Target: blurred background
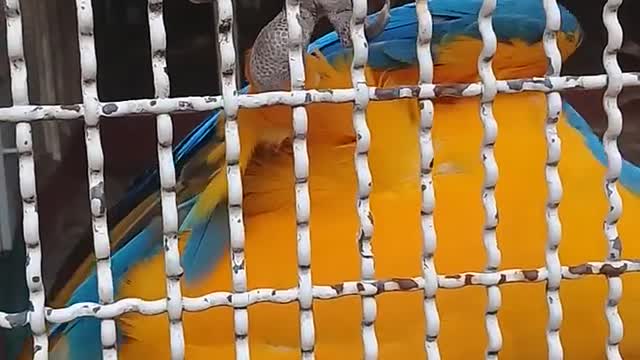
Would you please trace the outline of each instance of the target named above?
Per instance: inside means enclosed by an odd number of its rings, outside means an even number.
[[[34,124],[34,146],[37,168],[38,208],[40,216],[40,233],[43,250],[43,278],[47,291],[59,288],[78,255],[92,251],[88,197],[87,170],[82,120],[60,122],[39,122]],[[25,52],[29,73],[29,93],[32,104],[72,104],[81,103],[75,0],[21,0]],[[98,90],[102,102],[153,97],[146,0],[102,0],[93,2],[98,70]],[[219,94],[213,10],[211,4],[193,4],[187,0],[165,0],[165,15],[168,45],[167,57],[172,96],[207,95]],[[24,247],[22,236],[14,125],[0,123],[0,310],[12,312],[24,310],[27,297],[24,276]],[[130,118],[113,118],[100,123],[105,157],[106,194],[109,207],[118,201],[135,176],[157,163],[155,120],[154,116],[137,116]],[[578,18],[585,32],[583,45],[562,68],[564,75],[587,75],[604,73],[601,58],[608,37],[601,19],[604,0],[558,0]],[[250,47],[261,28],[282,8],[284,0],[236,0],[237,42],[241,54]],[[619,103],[623,111],[625,124],[619,144],[623,155],[632,162],[640,165],[640,88],[623,90]],[[623,71],[640,71],[640,29],[633,17],[640,15],[640,1],[626,1],[618,13],[625,33],[624,52],[618,56]],[[563,95],[587,120],[600,136],[606,127],[606,117],[602,109],[602,91],[571,91]],[[0,106],[11,106],[10,82],[3,6],[0,14]],[[175,144],[208,114],[202,113],[173,115]],[[0,360],[11,359],[16,350],[12,339],[22,336],[21,331],[8,332],[0,328]],[[316,28],[316,37],[331,29],[325,20]],[[371,12],[380,8],[382,0],[369,0]],[[410,1],[391,1],[395,5]]]

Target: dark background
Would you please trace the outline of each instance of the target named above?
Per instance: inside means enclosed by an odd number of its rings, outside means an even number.
[[[43,272],[45,286],[50,289],[71,249],[79,243],[89,252],[92,247],[87,189],[86,158],[82,121],[70,121],[60,127],[61,159],[51,162],[38,142],[34,144],[37,157],[39,208],[43,253]],[[81,103],[75,12],[74,0],[22,0],[25,31],[25,50],[30,73],[30,94],[33,104]],[[99,67],[98,84],[100,100],[111,101],[154,97],[150,59],[146,0],[94,0],[96,47]],[[165,13],[168,49],[167,56],[172,96],[190,96],[219,94],[213,10],[211,5],[195,5],[186,0],[165,0]],[[118,200],[134,176],[157,162],[155,126],[155,118],[147,116],[131,118],[111,118],[100,123],[105,157],[106,193],[110,205]],[[604,73],[601,59],[607,36],[601,19],[604,0],[559,0],[578,18],[585,32],[585,39],[580,49],[563,66],[563,74],[582,75]],[[22,311],[27,294],[24,284],[24,249],[18,225],[14,250],[0,255],[0,308],[4,311]],[[260,29],[282,8],[283,0],[236,0],[237,42],[241,54],[249,48]],[[619,143],[624,156],[636,164],[640,163],[640,129],[638,125],[640,110],[640,90],[625,88],[620,101],[625,118],[624,132]],[[563,94],[601,135],[606,127],[606,117],[602,109],[602,91],[573,91]],[[628,0],[618,13],[625,32],[625,40],[640,43],[640,32],[634,20],[640,15],[640,2]],[[0,47],[0,106],[10,105],[10,86],[6,56],[6,42],[3,34]],[[173,116],[175,144],[207,114],[180,114]],[[640,71],[639,57],[620,53],[619,61],[624,71]],[[4,330],[0,330],[0,360],[12,349],[8,340],[3,341]],[[317,35],[326,32],[329,28],[325,20],[316,31]],[[370,8],[379,9],[381,1],[370,1]],[[397,4],[409,1],[391,1]],[[237,56],[242,65],[243,56]]]

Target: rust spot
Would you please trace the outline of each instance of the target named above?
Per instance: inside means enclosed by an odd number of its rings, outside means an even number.
[[[364,249],[363,247],[366,240],[366,238],[365,234],[363,230],[360,230],[360,232],[358,240],[359,249],[360,253],[362,253]]]
[[[16,314],[9,314],[5,316],[6,321],[9,322],[10,326],[13,328],[21,327],[26,325],[27,323],[27,313],[28,312],[24,311]]]
[[[618,253],[619,255],[622,251],[622,242],[620,238],[621,237],[616,237],[612,242],[612,248],[618,251]]]
[[[526,280],[530,281],[534,281],[538,278],[539,274],[538,270],[525,270],[524,269],[523,274]]]
[[[166,56],[166,50],[160,49],[159,49],[154,52],[153,56],[157,58],[165,58]]]
[[[191,110],[193,110],[194,109],[193,104],[189,103],[191,102],[183,101],[179,101],[178,103],[178,107],[182,109]]]
[[[234,263],[233,267],[232,269],[234,273],[237,273],[245,268],[245,266],[244,259],[241,263],[237,264]]]
[[[579,81],[578,83],[577,81],[581,78],[578,76],[566,76],[567,80],[570,81],[576,81],[577,86],[576,84],[572,89],[573,90],[581,90],[585,89],[584,86],[580,85]]]
[[[548,57],[547,58],[547,74],[552,74],[554,70],[553,66],[553,62],[552,58]]]
[[[500,277],[499,282],[498,280],[498,285],[503,284],[506,282],[506,276],[505,274],[501,274]]]
[[[230,32],[231,30],[232,24],[232,20],[229,18],[225,19],[224,19],[220,25],[219,24],[218,30],[220,34],[224,34]]]
[[[401,278],[394,278],[393,281],[396,282],[401,290],[407,290],[414,289],[418,287],[418,285],[413,279]]]
[[[411,89],[411,97],[419,97],[420,88],[416,86],[411,87],[395,88],[375,88],[374,94],[378,99],[383,100],[391,100],[399,98],[401,94],[401,90],[407,89]]]
[[[342,294],[344,289],[343,284],[336,284],[331,286],[336,292],[338,294]]]
[[[522,90],[524,86],[524,82],[521,80],[508,80],[507,83],[508,88],[512,90],[519,91],[521,91]]]
[[[435,95],[438,97],[445,97],[447,96],[452,97],[461,97],[463,92],[468,88],[469,84],[443,84],[439,85],[436,85],[434,89]]]
[[[157,3],[153,3],[149,4],[149,11],[153,13],[160,12],[163,10],[163,3],[161,2]]]
[[[384,288],[385,282],[383,281],[377,281],[375,285],[376,285],[377,292],[375,293],[380,294],[385,292],[385,286]]]
[[[580,264],[582,265],[570,266],[568,269],[569,272],[573,274],[578,275],[592,274],[593,272],[592,267],[586,264]]]
[[[307,103],[307,104],[312,102],[312,97],[310,93],[308,91],[305,95],[305,103]]]
[[[108,103],[110,104],[105,104],[102,109],[102,111],[105,115],[109,115],[118,111],[118,107],[117,105],[113,103]]]
[[[363,292],[365,289],[363,284],[359,282],[356,285],[357,289],[359,292]]]
[[[445,278],[448,279],[460,279],[461,277],[461,275],[457,274],[453,274],[455,275],[445,275]]]
[[[627,269],[627,264],[623,264],[622,266],[618,267],[616,267],[610,264],[604,264],[601,269],[601,273],[609,277],[617,277],[624,273]]]
[[[92,312],[95,314],[96,313],[99,311],[100,311],[101,307],[102,306],[96,306],[92,308]]]
[[[106,202],[104,190],[104,184],[105,183],[101,182],[95,186],[90,189],[90,197],[92,201],[97,199],[100,203],[100,209],[98,213],[103,214],[105,210],[105,204]]]
[[[316,90],[319,92],[326,93],[330,94],[333,94],[333,90],[331,89],[325,89],[321,88]]]
[[[465,275],[465,281],[464,279],[465,285],[470,285],[472,284],[473,276],[474,275],[468,274]]]
[[[5,6],[5,14],[7,18],[19,17],[20,16],[20,12],[18,9],[9,7],[10,6]]]
[[[74,105],[61,105],[61,109],[66,110],[74,111],[76,112],[80,112],[81,108],[81,106],[77,104],[72,104]]]

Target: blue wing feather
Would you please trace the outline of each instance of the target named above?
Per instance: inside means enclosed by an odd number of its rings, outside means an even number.
[[[585,143],[595,157],[603,166],[607,166],[607,159],[603,144],[593,130],[581,115],[567,102],[563,100],[563,111],[569,124],[577,130],[584,137]],[[627,160],[622,159],[622,168],[620,178],[620,183],[625,187],[636,195],[640,195],[640,168]]]
[[[161,251],[162,242],[157,240],[162,238],[162,226],[160,217],[156,217],[152,220],[151,224],[134,236],[131,240],[121,247],[119,251],[115,251],[111,259],[111,265],[114,286],[117,295],[118,286],[128,271],[130,266],[153,256]],[[100,333],[100,320],[92,318],[81,318],[71,322],[54,325],[51,330],[51,336],[55,336],[61,333],[70,334],[73,329],[72,335],[67,337],[69,349],[74,349],[68,353],[71,360],[75,360],[75,356],[81,355],[81,359],[92,358],[100,358],[101,350],[100,337],[95,335]],[[98,303],[97,280],[95,266],[87,277],[73,293],[66,305],[82,302],[91,302]],[[197,196],[179,205],[179,217],[183,217],[190,210],[197,200]],[[121,336],[118,331],[118,339]]]
[[[417,22],[415,2],[392,9],[389,22],[382,33],[369,41],[369,67],[391,69],[417,64],[416,48]],[[541,1],[503,0],[498,5],[493,15],[493,25],[497,40],[503,42],[519,39],[531,44],[540,41],[545,27],[545,15],[543,6]],[[432,52],[437,63],[437,48],[447,42],[455,41],[456,37],[463,36],[481,39],[477,24],[477,15],[483,0],[453,1],[444,1],[430,0],[429,5],[433,23],[432,40]],[[339,58],[351,55],[352,50],[342,48],[336,33],[332,32],[321,37],[309,46],[309,51],[320,50],[330,63]],[[562,18],[561,31],[566,32],[574,32],[579,29],[579,24],[566,8],[560,6]],[[369,15],[372,21],[375,15]]]
[[[220,202],[204,221],[199,221],[195,222],[191,230],[191,234],[188,240],[181,258],[184,270],[184,274],[186,282],[192,282],[199,279],[204,275],[210,272],[217,263],[228,243],[229,237],[228,209],[226,202]],[[184,223],[190,223],[190,219],[185,219]]]

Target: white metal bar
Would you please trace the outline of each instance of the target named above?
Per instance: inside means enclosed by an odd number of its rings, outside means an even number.
[[[219,62],[219,69],[222,91],[222,101],[225,117],[225,131],[226,159],[228,190],[228,205],[229,215],[231,267],[233,289],[232,302],[234,309],[234,320],[235,354],[237,360],[250,359],[248,332],[247,290],[246,269],[244,250],[245,235],[242,205],[243,197],[240,163],[240,142],[237,119],[237,114],[239,107],[237,90],[236,65],[236,55],[233,31],[235,25],[233,4],[231,0],[216,0],[217,10],[217,26]]]
[[[94,303],[78,303],[59,309],[45,308],[47,321],[53,323],[63,323],[72,321],[79,317],[93,317],[101,319],[110,319],[126,313],[136,312],[145,315],[156,315],[167,311],[167,303],[165,299],[153,300],[145,300],[133,298],[126,298],[105,306]],[[496,273],[472,272],[438,275],[438,289],[459,289],[471,286],[489,286],[502,284],[546,282],[550,274],[545,267],[530,269],[505,269]],[[388,292],[424,291],[425,281],[421,276],[412,278],[397,278],[366,283],[359,280],[349,281],[337,284],[313,286],[313,297],[317,300],[328,300],[351,296],[373,295]],[[624,274],[640,276],[640,260],[622,260],[614,262],[590,262],[561,268],[562,279],[574,280],[595,276],[620,276]],[[266,302],[270,303],[287,304],[298,300],[300,290],[296,287],[287,289],[259,288],[240,294],[247,299],[246,306]],[[216,307],[233,307],[235,303],[231,296],[237,295],[230,292],[213,292],[199,297],[184,297],[184,310],[188,312],[197,312]],[[27,312],[13,313],[0,312],[0,327],[10,329],[20,327],[27,323]]]
[[[437,238],[435,229],[434,218],[435,197],[433,185],[433,175],[434,149],[432,141],[432,130],[434,115],[434,105],[430,99],[419,100],[420,118],[420,129],[419,138],[420,150],[421,216],[421,227],[423,242],[422,265],[422,275],[425,281],[424,292],[424,306],[426,331],[425,336],[425,351],[429,360],[440,360],[440,354],[437,340],[439,335],[440,327],[440,320],[436,302],[436,292],[438,288],[438,281],[434,258]],[[433,62],[431,50],[432,28],[432,19],[427,0],[417,0],[416,5],[416,15],[418,20],[417,49],[417,55],[420,75],[419,82],[420,86],[432,83],[433,79]]]
[[[547,152],[545,168],[545,174],[547,186],[546,221],[547,225],[547,241],[545,253],[546,268],[549,274],[546,289],[546,297],[549,315],[546,333],[549,359],[558,360],[563,359],[563,352],[560,335],[560,328],[562,320],[562,306],[559,292],[561,280],[561,265],[558,253],[558,249],[561,238],[561,224],[558,209],[563,194],[561,179],[558,172],[561,150],[561,143],[556,126],[562,109],[562,100],[559,92],[551,92],[546,94],[547,106],[547,115],[545,125]],[[555,0],[542,0],[546,16],[546,23],[543,38],[543,47],[549,63],[547,76],[560,76],[562,59],[557,44],[556,34],[560,30],[561,22],[560,10]]]
[[[161,99],[143,99],[101,103],[99,115],[103,117],[119,117],[132,115],[173,113],[180,112],[207,112],[223,108],[221,96],[206,96],[202,97],[177,97]],[[298,106],[314,103],[342,103],[353,102],[355,98],[355,89],[334,89],[330,92],[316,89],[289,92],[279,91],[238,95],[237,99],[239,108],[259,108],[272,105]],[[577,89],[586,90],[604,89],[607,85],[607,75],[590,75],[586,76],[551,76],[547,78],[536,78],[505,80],[498,80],[496,84],[498,93],[518,93],[535,91],[544,93]],[[481,95],[482,84],[478,83],[408,85],[404,86],[384,88],[369,87],[369,97],[371,101],[385,101],[406,98],[433,99],[441,97],[472,97]],[[11,107],[0,108],[0,122],[27,122],[45,120],[72,120],[80,118],[84,115],[84,107],[81,103],[73,105],[19,105]],[[640,87],[640,72],[628,72],[622,74],[623,87]]]
[[[315,358],[315,329],[313,311],[313,286],[311,274],[310,206],[309,183],[309,158],[307,148],[308,115],[304,105],[293,107],[293,148],[295,187],[298,278],[299,293],[298,298],[300,315],[300,342],[302,359],[311,360]],[[303,57],[303,49],[304,43],[302,26],[299,21],[300,15],[300,0],[286,0],[285,5],[289,39],[289,67],[292,90],[304,90],[305,84],[305,75]]]
[[[88,167],[89,196],[96,267],[99,301],[102,306],[114,302],[114,293],[111,267],[109,231],[108,232],[106,201],[104,181],[104,160],[99,127],[99,100],[97,90],[97,65],[93,24],[93,14],[91,0],[76,0],[81,74],[81,81],[84,111],[85,137]],[[101,323],[101,333],[102,355],[103,359],[113,360],[117,359],[116,328],[114,319],[104,319]]]
[[[176,177],[172,147],[173,139],[173,124],[170,114],[161,114],[156,117],[158,143],[157,147],[159,172],[161,185],[161,197],[165,269],[167,298],[167,304],[169,324],[171,360],[185,359],[185,347],[184,332],[182,322],[182,296],[180,279],[183,274],[178,246],[178,214],[176,200]],[[167,70],[166,55],[166,33],[163,18],[163,0],[148,0],[148,15],[155,94],[156,98],[167,98],[170,93],[170,83]]]
[[[610,0],[604,5],[602,16],[608,35],[608,42],[603,53],[603,64],[607,74],[608,84],[603,99],[603,105],[608,121],[608,125],[603,137],[603,143],[607,159],[607,171],[605,179],[604,189],[609,203],[609,211],[604,223],[604,234],[608,244],[608,253],[605,261],[617,261],[621,258],[622,242],[617,231],[617,223],[622,215],[623,208],[622,199],[617,189],[616,184],[620,176],[622,165],[622,158],[617,145],[617,140],[622,131],[623,119],[618,103],[618,96],[623,88],[622,71],[617,60],[617,54],[623,43],[623,30],[617,18],[617,12],[623,1],[619,0]],[[605,307],[605,313],[609,329],[606,348],[607,360],[622,360],[618,344],[623,340],[623,322],[617,308],[622,296],[622,279],[618,276],[607,277],[608,287],[608,295]]]
[[[45,293],[41,265],[42,256],[39,232],[39,223],[32,130],[31,124],[19,121],[16,125],[16,146],[19,158],[19,178],[23,217],[22,221],[26,255],[26,281],[29,292],[29,298],[30,308],[28,312],[28,318],[33,340],[32,348],[34,360],[48,360],[48,337],[46,325],[45,302]],[[7,36],[7,48],[10,65],[11,90],[13,106],[29,105],[27,65],[24,55],[22,20],[19,0],[6,0],[5,9]]]
[[[501,260],[501,253],[497,242],[498,210],[495,195],[495,190],[498,178],[498,165],[495,158],[494,149],[498,129],[498,125],[493,114],[493,102],[497,94],[496,79],[492,69],[492,60],[496,53],[497,41],[492,25],[492,14],[496,7],[496,0],[484,0],[478,15],[478,26],[483,42],[483,47],[478,60],[478,71],[483,86],[480,103],[480,116],[484,131],[481,154],[484,172],[484,183],[481,197],[485,214],[485,222],[483,230],[483,242],[487,258],[485,269],[486,273],[497,273]],[[501,303],[501,292],[497,285],[487,286],[487,304],[485,312],[485,324],[488,342],[485,354],[485,359],[498,359],[498,354],[502,347],[502,336],[497,316]]]
[[[367,0],[352,0],[353,10],[350,25],[350,34],[353,46],[353,57],[351,69],[352,85],[355,92],[353,111],[353,127],[356,134],[356,147],[354,160],[357,182],[357,191],[356,208],[360,223],[359,227],[358,244],[361,261],[361,273],[363,285],[375,281],[375,274],[374,257],[372,249],[373,225],[373,215],[371,211],[369,201],[372,185],[372,176],[369,168],[368,157],[371,137],[366,118],[366,112],[369,100],[369,90],[365,76],[365,69],[368,58],[368,46],[364,30],[364,26],[367,13]],[[377,315],[377,307],[375,294],[362,296],[362,336],[364,355],[364,359],[371,360],[378,358],[378,346],[375,329],[375,323]]]

